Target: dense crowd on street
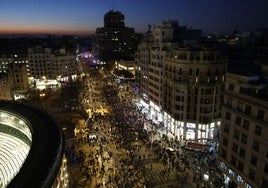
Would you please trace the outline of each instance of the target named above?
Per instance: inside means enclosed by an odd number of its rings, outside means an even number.
[[[190,181],[198,187],[205,186],[206,182],[202,181],[201,169],[206,169],[206,160],[209,154],[200,153],[188,151],[180,147],[180,143],[176,140],[165,137],[158,139],[153,139],[148,131],[144,129],[145,123],[152,127],[156,125],[149,119],[133,104],[132,100],[135,95],[134,90],[128,85],[123,86],[119,83],[111,81],[107,82],[107,80],[102,81],[101,75],[96,74],[95,81],[85,81],[85,90],[93,89],[94,96],[98,96],[103,106],[108,106],[109,110],[108,114],[97,113],[93,110],[91,116],[86,122],[85,126],[76,136],[75,142],[68,146],[66,150],[66,154],[72,165],[79,165],[80,176],[84,178],[81,184],[84,185],[88,184],[94,187],[127,187],[149,187],[153,185],[153,182],[149,182],[145,174],[146,168],[153,168],[153,162],[159,162],[163,164],[162,174],[168,174],[172,169],[177,171],[178,179],[183,183]],[[83,91],[81,97],[86,100],[87,91]],[[96,104],[90,107],[96,108]],[[191,177],[188,176],[192,173]]]

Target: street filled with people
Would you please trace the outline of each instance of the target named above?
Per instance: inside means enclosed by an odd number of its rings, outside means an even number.
[[[68,161],[68,168],[70,176],[70,187],[92,187],[121,188],[160,187],[215,187],[219,186],[216,179],[211,177],[209,181],[203,179],[204,172],[210,173],[209,162],[209,153],[196,152],[187,150],[181,146],[178,140],[168,138],[166,135],[159,134],[157,130],[162,128],[153,123],[133,102],[137,97],[135,91],[130,84],[125,82],[121,83],[116,80],[113,75],[94,68],[89,75],[83,79],[83,89],[80,93],[80,105],[84,110],[88,112],[88,117],[83,124],[76,127],[75,137],[66,140],[66,154]]]

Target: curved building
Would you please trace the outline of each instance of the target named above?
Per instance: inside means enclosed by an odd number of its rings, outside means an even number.
[[[181,28],[175,20],[160,22],[141,44],[139,44],[135,59],[136,65],[136,76],[139,87],[140,96],[141,96],[140,104],[143,108],[142,110],[145,115],[155,123],[163,126],[161,133],[166,135],[171,138],[177,139],[181,141],[190,140],[197,140],[201,142],[211,139],[217,138],[219,134],[221,107],[225,74],[227,67],[227,60],[218,50],[197,45],[189,45],[182,47],[182,42],[180,33],[184,33],[185,37],[184,40],[189,42],[194,40],[198,40],[200,31],[192,32],[189,30]]]
[[[43,188],[52,187],[68,187],[68,178],[66,160],[64,156],[64,141],[62,133],[53,119],[43,111],[19,103],[3,101],[0,101],[0,187],[45,187]]]

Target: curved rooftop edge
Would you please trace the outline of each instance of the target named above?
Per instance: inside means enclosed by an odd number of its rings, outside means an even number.
[[[52,187],[56,179],[61,166],[64,155],[64,140],[63,135],[61,131],[58,127],[55,121],[48,114],[41,110],[24,104],[18,103],[14,101],[6,101],[0,100],[0,109],[6,111],[11,112],[17,115],[30,122],[30,128],[32,136],[32,142],[30,150],[28,155],[19,172],[9,184],[7,187],[11,188],[30,187],[38,187],[43,188]]]

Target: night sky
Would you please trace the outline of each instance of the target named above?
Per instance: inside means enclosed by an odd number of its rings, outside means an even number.
[[[121,11],[125,16],[125,23],[127,27],[134,27],[136,32],[146,32],[148,24],[155,25],[164,20],[178,20],[180,25],[186,25],[195,29],[202,29],[204,34],[215,32],[225,34],[230,33],[235,30],[239,32],[247,31],[251,29],[260,28],[268,28],[268,0],[41,0],[1,0],[0,5],[0,34],[94,34],[97,27],[104,27],[103,16],[110,10]]]

